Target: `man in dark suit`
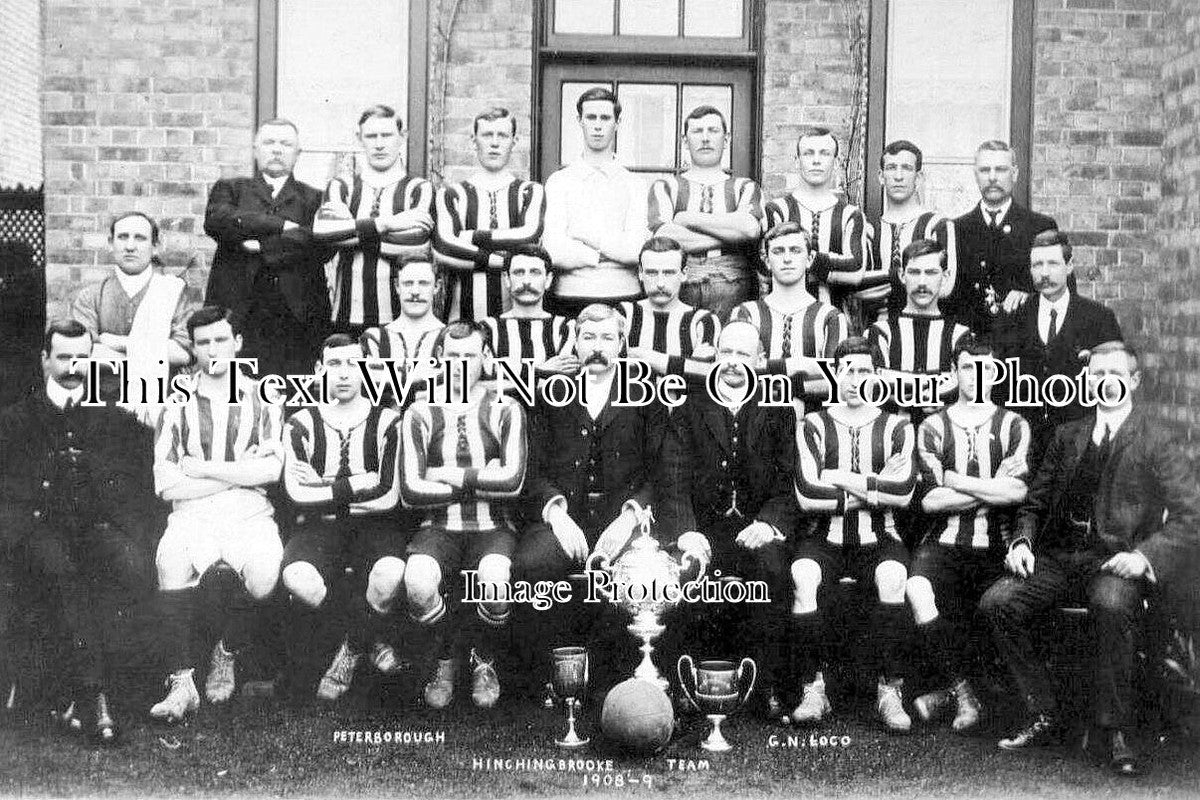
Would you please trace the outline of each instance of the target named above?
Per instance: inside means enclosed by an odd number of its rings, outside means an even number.
[[[1132,402],[1141,377],[1135,352],[1118,341],[1093,347],[1087,369],[1099,399],[1094,415],[1059,427],[1020,511],[1015,531],[1008,536],[1007,575],[994,584],[982,599],[980,609],[991,625],[1000,651],[1014,675],[1029,715],[1025,728],[998,743],[1002,749],[1018,749],[1055,739],[1060,729],[1052,681],[1044,657],[1036,651],[1033,633],[1044,613],[1066,601],[1086,601],[1095,637],[1093,691],[1096,727],[1106,736],[1110,768],[1128,777],[1139,773],[1138,759],[1127,738],[1135,722],[1134,694],[1135,635],[1143,623],[1146,600],[1192,611],[1200,605],[1200,494],[1191,464],[1174,438]]]
[[[712,574],[766,582],[771,603],[721,608],[692,603],[682,609],[689,622],[676,640],[707,655],[718,653],[736,659],[752,654],[758,664],[761,695],[771,701],[781,678],[789,580],[790,553],[787,545],[800,519],[790,477],[796,466],[795,414],[792,407],[766,407],[753,375],[766,363],[758,329],[747,321],[728,322],[718,338],[716,375],[704,389],[694,389],[671,415],[687,456],[685,512],[695,515],[676,524],[679,529],[702,531],[712,546]],[[713,610],[720,614],[716,627],[700,624]]]
[[[974,174],[981,193],[980,204],[954,221],[958,262],[957,279],[951,295],[941,304],[945,314],[964,324],[977,334],[986,334],[990,329],[993,316],[1001,310],[1012,314],[1034,291],[1029,279],[1027,257],[1032,239],[1039,232],[1058,227],[1054,219],[1025,208],[1013,201],[1012,192],[1019,174],[1015,154],[1006,142],[990,139],[981,144],[975,155]]]
[[[162,523],[153,494],[151,475],[152,433],[116,406],[81,406],[85,396],[82,364],[72,370],[72,360],[90,358],[93,340],[79,321],[53,323],[46,334],[41,356],[45,383],[37,392],[6,408],[0,418],[0,551],[1,587],[15,584],[17,591],[0,595],[0,637],[18,604],[32,591],[51,598],[57,626],[69,642],[65,670],[66,697],[55,717],[68,731],[89,733],[97,744],[113,744],[119,731],[107,695],[114,675],[105,657],[108,635],[118,606],[150,592],[153,530]]]
[[[299,151],[298,132],[293,122],[277,119],[263,123],[254,138],[254,152],[259,172],[252,177],[219,180],[210,191],[204,223],[205,232],[218,242],[206,293],[206,303],[226,306],[244,321],[244,357],[259,358],[259,374],[310,374],[329,324],[330,314],[323,264],[328,253],[313,244],[311,226],[322,200],[321,191],[295,180],[292,173]]]
[[[1076,397],[1066,406],[1045,402],[1045,391],[1052,376],[1062,376],[1053,382],[1062,384],[1050,392],[1054,397],[1066,383],[1061,378],[1073,380],[1084,369],[1089,351],[1098,344],[1121,339],[1122,335],[1114,313],[1098,302],[1079,296],[1070,287],[1073,270],[1071,265],[1072,249],[1066,234],[1056,230],[1046,230],[1033,237],[1028,257],[1030,282],[1038,293],[1012,314],[1000,316],[994,334],[995,343],[1000,359],[1018,358],[1021,374],[1035,377],[1042,392],[1041,402],[1032,406],[1016,406],[1009,397],[1004,398],[1008,405],[1021,412],[1030,424],[1033,433],[1030,455],[1031,468],[1036,468],[1056,426],[1083,417],[1087,412]]]

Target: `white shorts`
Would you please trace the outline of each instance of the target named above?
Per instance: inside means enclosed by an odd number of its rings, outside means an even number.
[[[283,547],[270,503],[262,493],[250,489],[232,488],[224,492],[195,500],[177,501],[155,554],[161,589],[166,577],[171,589],[189,588],[197,585],[205,572],[217,563],[224,563],[240,574],[244,574],[247,565],[269,569],[273,566],[277,569],[282,559]]]

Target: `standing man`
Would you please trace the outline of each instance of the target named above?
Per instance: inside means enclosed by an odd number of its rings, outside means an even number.
[[[870,229],[861,210],[836,191],[836,168],[839,149],[838,141],[828,128],[806,126],[801,129],[796,148],[801,180],[795,191],[767,203],[764,227],[768,230],[784,222],[797,222],[810,238],[810,250],[814,255],[808,277],[810,288],[821,301],[846,311],[844,304],[852,291],[886,283],[887,273],[877,274],[869,269],[871,254]]]
[[[1013,201],[1012,193],[1019,174],[1015,153],[1005,141],[990,140],[982,143],[976,151],[974,173],[981,195],[979,205],[954,221],[959,267],[954,289],[943,306],[947,315],[960,321],[977,334],[985,334],[991,329],[994,316],[1000,312],[1011,314],[1019,308],[1034,290],[1027,271],[1027,257],[1034,235],[1058,226],[1053,219],[1025,208]]]
[[[546,209],[545,189],[536,182],[520,180],[507,169],[517,137],[517,122],[508,109],[496,107],[481,113],[474,118],[472,139],[479,168],[464,182],[445,186],[438,190],[436,200],[436,224],[433,248],[437,263],[446,267],[447,276],[445,321],[474,320],[498,316],[510,307],[503,276],[506,252],[521,245],[537,245],[542,234]]]
[[[923,153],[915,144],[906,140],[896,140],[886,146],[880,158],[879,181],[884,193],[882,214],[876,226],[872,264],[872,269],[885,271],[889,275],[890,287],[886,293],[886,304],[879,303],[877,297],[869,304],[863,319],[867,322],[886,312],[898,312],[905,306],[905,293],[901,275],[903,268],[902,253],[907,246],[918,239],[936,240],[947,253],[947,276],[938,295],[945,299],[952,291],[956,280],[958,261],[953,226],[950,220],[935,210],[928,210],[921,203],[918,188],[923,176]]]
[[[325,267],[332,304],[332,323],[334,330],[358,338],[366,328],[389,324],[399,312],[400,301],[396,291],[396,274],[400,265],[411,260],[430,261],[429,243],[433,229],[433,185],[423,178],[408,175],[401,156],[404,140],[401,121],[394,109],[381,103],[363,111],[358,122],[358,138],[362,146],[364,166],[348,183],[337,177],[326,187],[325,200],[312,225],[316,240],[333,246],[337,252]]]
[[[622,108],[612,91],[597,86],[584,92],[575,104],[585,147],[578,160],[551,175],[546,184],[547,209],[544,244],[554,263],[556,275],[548,305],[551,312],[574,318],[587,305],[597,302],[613,305],[641,297],[636,274],[639,249],[647,237],[646,188],[642,180],[616,161],[615,144]]]
[[[372,647],[372,662],[383,673],[395,672],[399,665],[394,648],[383,639],[384,617],[392,611],[403,587],[408,530],[399,515],[391,513],[398,505],[399,414],[388,407],[373,405],[362,393],[362,376],[356,363],[364,357],[361,346],[345,334],[333,334],[324,342],[321,365],[329,381],[329,401],[302,409],[288,419],[284,431],[284,486],[298,512],[296,526],[283,554],[282,581],[300,608],[299,628],[312,630],[324,610],[339,614],[345,636],[317,689],[319,699],[338,700],[349,688],[364,649]],[[343,608],[328,595],[340,588],[346,566],[354,569],[357,577],[353,598],[338,597],[348,608]]]
[[[69,640],[69,654],[64,666],[68,694],[55,718],[69,731],[88,733],[98,744],[112,744],[120,732],[108,697],[114,671],[105,656],[117,608],[137,600],[151,589],[149,548],[160,521],[152,500],[150,432],[131,416],[110,406],[83,406],[85,363],[73,368],[72,360],[90,358],[93,343],[87,329],[75,320],[50,324],[41,353],[45,386],[0,412],[0,558],[0,577],[11,579],[21,594],[36,587],[53,598],[60,628]],[[0,635],[18,602],[17,592],[8,593],[9,580],[1,581],[6,593],[0,596]]]
[[[198,363],[193,396],[184,404],[168,404],[159,422],[155,445],[155,488],[159,497],[171,503],[173,509],[157,549],[156,561],[161,617],[160,639],[170,668],[168,696],[151,708],[152,717],[179,720],[198,709],[200,698],[194,682],[193,637],[200,580],[210,568],[222,562],[238,573],[244,590],[217,622],[220,638],[212,652],[206,682],[206,699],[215,705],[229,701],[236,687],[236,655],[252,643],[254,607],[268,598],[277,585],[283,548],[266,487],[278,482],[283,465],[281,408],[262,401],[248,379],[234,403],[230,403],[230,372],[243,340],[233,325],[229,309],[207,305],[190,316],[188,328]]]
[[[656,236],[672,239],[680,243],[687,255],[689,270],[680,293],[683,302],[713,312],[722,321],[727,320],[732,308],[756,295],[757,279],[753,265],[763,217],[762,194],[758,184],[749,178],[731,176],[720,166],[729,140],[728,126],[724,114],[714,107],[705,105],[694,108],[685,119],[683,141],[689,152],[691,167],[680,175],[655,180],[649,195],[649,229]]]
[[[993,337],[1001,357],[1018,359],[1021,374],[1034,377],[1043,389],[1052,376],[1060,376],[1073,380],[1085,368],[1089,352],[1098,344],[1122,339],[1122,335],[1114,313],[1098,302],[1079,296],[1070,287],[1073,269],[1071,265],[1072,249],[1066,234],[1051,228],[1032,237],[1029,259],[1029,276],[1037,294],[1011,314],[1000,318]],[[1055,405],[1045,402],[1019,408],[1033,429],[1034,446],[1031,450],[1031,465],[1035,470],[1056,426],[1086,416],[1088,412],[1075,397],[1069,405]]]
[[[246,357],[259,358],[259,374],[306,374],[312,367],[328,325],[329,305],[322,265],[326,254],[313,243],[311,224],[321,203],[320,191],[294,179],[292,172],[300,151],[297,127],[287,120],[273,119],[261,124],[254,138],[254,152],[258,172],[252,177],[218,180],[210,191],[203,229],[217,244],[204,302],[229,308],[243,323]]]
[[[1001,654],[1011,670],[1028,710],[1027,725],[998,744],[1008,751],[1045,743],[1061,734],[1053,683],[1044,658],[1035,650],[1034,632],[1046,612],[1066,601],[1086,602],[1096,639],[1093,651],[1095,723],[1106,743],[1110,769],[1129,777],[1140,773],[1140,763],[1128,738],[1136,722],[1135,696],[1136,633],[1142,626],[1147,598],[1195,614],[1200,576],[1200,492],[1188,458],[1168,432],[1134,402],[1142,378],[1136,354],[1120,341],[1093,347],[1087,367],[1089,380],[1100,400],[1094,414],[1059,427],[1019,512],[1015,531],[1008,537],[1007,574],[986,592],[979,607],[990,623]]]
[[[503,628],[507,625],[511,610],[504,591],[509,585],[516,535],[510,508],[523,488],[527,463],[525,416],[521,406],[485,387],[480,381],[489,350],[482,324],[459,321],[450,324],[438,337],[436,356],[451,362],[451,386],[460,387],[464,394],[438,406],[419,400],[405,414],[402,426],[401,497],[405,506],[428,514],[409,545],[405,584],[411,618],[434,631],[435,673],[424,688],[425,705],[441,710],[451,704],[464,649],[469,648],[473,702],[477,707],[492,708],[500,697],[500,684],[494,665]],[[462,591],[451,591],[454,607],[447,609],[443,592],[460,583],[461,570],[476,570],[478,584],[493,592],[490,601],[478,602],[472,615],[464,607]]]

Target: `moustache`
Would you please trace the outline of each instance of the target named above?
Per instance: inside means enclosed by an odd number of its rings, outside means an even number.
[[[611,363],[606,354],[597,351],[590,354],[584,361],[584,366],[594,364],[598,364],[607,366]]]

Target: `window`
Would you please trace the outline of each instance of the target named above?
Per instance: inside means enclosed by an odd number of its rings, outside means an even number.
[[[623,109],[616,145],[618,158],[632,170],[651,178],[688,169],[686,148],[682,144],[682,121],[698,105],[712,105],[724,112],[730,124],[730,143],[724,164],[737,175],[757,174],[757,111],[755,99],[757,56],[754,46],[755,2],[734,0],[552,0],[544,5],[545,15],[537,27],[543,43],[539,50],[540,127],[535,145],[541,180],[575,158],[582,148],[575,106],[580,93],[599,85],[615,91]]]
[[[344,0],[261,0],[259,6],[259,79],[258,120],[280,116],[294,121],[300,128],[302,152],[295,171],[298,179],[322,188],[331,177],[353,166],[359,150],[354,127],[360,112],[369,105],[383,103],[394,107],[404,122],[408,147],[405,161],[411,174],[425,173],[426,0],[356,0],[353,13],[348,13]]]
[[[1004,139],[1014,146],[1022,173],[1015,194],[1027,204],[1031,131],[1033,0],[873,0],[869,124],[867,202],[869,211],[878,215],[883,200],[874,176],[882,148],[893,139],[910,139],[923,150],[925,179],[922,196],[925,205],[951,215],[963,214],[979,200],[971,168],[977,144],[988,139]]]

